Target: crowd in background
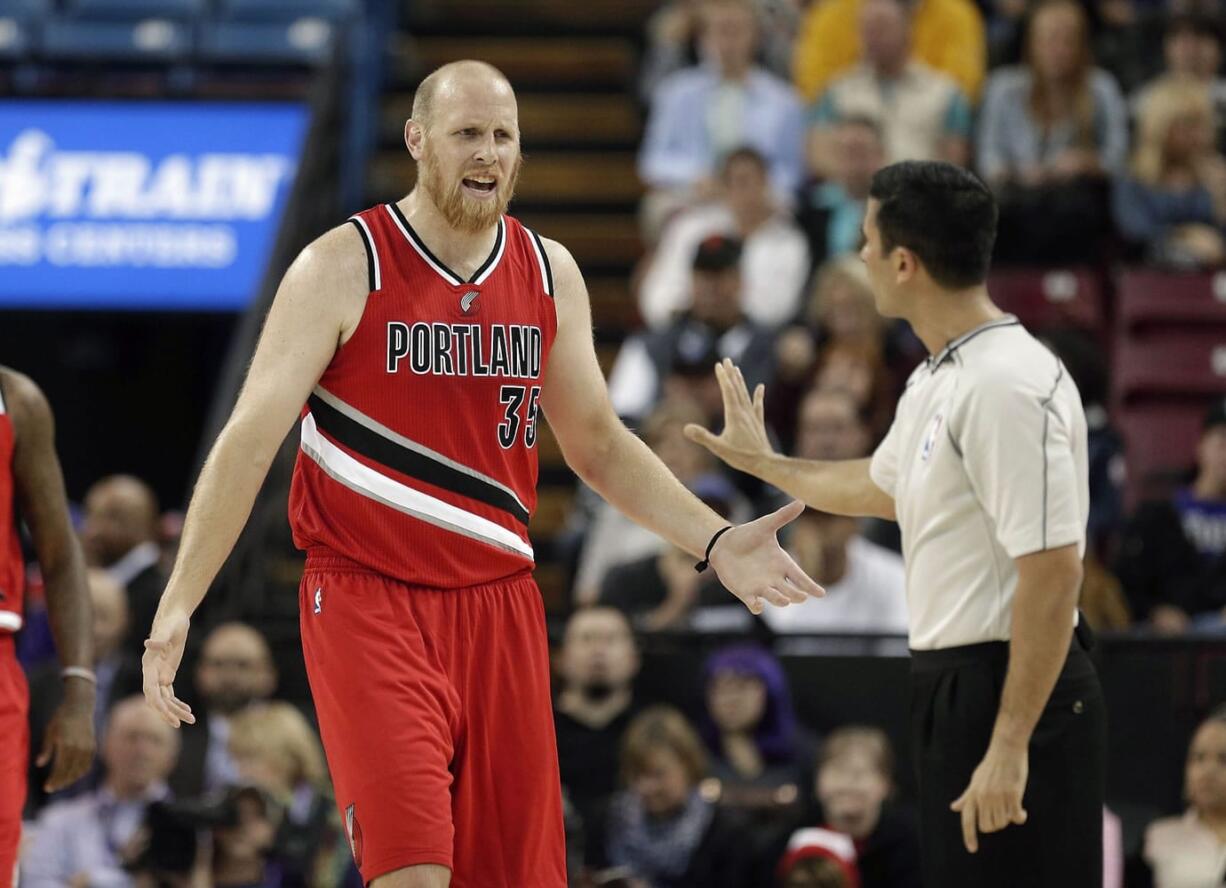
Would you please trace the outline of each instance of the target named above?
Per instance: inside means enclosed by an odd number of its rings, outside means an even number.
[[[639,86],[648,120],[640,157],[645,255],[633,282],[644,327],[626,340],[609,377],[614,406],[693,493],[730,521],[747,520],[779,505],[779,493],[721,465],[683,435],[688,422],[718,429],[723,411],[713,364],[732,357],[750,385],[766,384],[766,418],[779,451],[805,459],[865,459],[887,430],[910,371],[927,356],[908,329],[879,316],[858,252],[871,175],[884,164],[909,158],[942,159],[975,168],[999,196],[999,263],[1144,261],[1181,269],[1217,267],[1226,257],[1226,166],[1220,148],[1226,112],[1220,9],[1208,0],[1037,0],[813,0],[670,0],[649,20]],[[906,595],[896,526],[807,511],[783,540],[801,566],[827,588],[827,598],[754,617],[681,553],[585,492],[572,518],[573,607],[556,653],[556,724],[573,884],[633,888],[907,888],[918,884],[917,821],[897,788],[894,751],[878,726],[801,724],[784,671],[766,641],[791,634],[867,635],[870,653],[905,652]],[[308,700],[279,700],[275,659],[257,628],[204,609],[197,617],[179,691],[195,708],[197,725],[173,732],[140,703],[140,655],[174,552],[177,525],[137,478],[103,478],[88,491],[79,519],[93,601],[99,761],[87,779],[50,798],[39,788],[46,769],[31,765],[22,886],[358,885]],[[1079,383],[1089,419],[1092,505],[1083,610],[1095,627],[1170,634],[1226,629],[1226,401],[1208,406],[1196,452],[1173,455],[1190,469],[1166,497],[1124,508],[1124,446],[1105,409],[1107,361],[1095,339],[1075,330],[1039,331]],[[1196,886],[1219,880],[1226,855],[1226,713],[1216,711],[1196,731],[1185,766],[1186,813],[1151,824],[1135,854],[1125,854],[1118,817],[1104,811],[1105,885]],[[636,688],[643,637],[676,632],[738,637],[704,663],[701,697],[682,710],[641,699]],[[30,674],[32,762],[56,704],[60,681],[35,585],[20,654]]]

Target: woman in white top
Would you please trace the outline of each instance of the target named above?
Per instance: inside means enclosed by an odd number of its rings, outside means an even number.
[[[1189,805],[1183,816],[1160,819],[1149,826],[1146,832],[1143,855],[1153,872],[1153,888],[1206,888],[1221,885],[1226,877],[1226,707],[1218,707],[1198,728],[1191,743],[1185,769],[1185,796]]]

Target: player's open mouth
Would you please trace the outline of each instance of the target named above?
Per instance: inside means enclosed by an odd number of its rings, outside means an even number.
[[[492,194],[496,189],[497,183],[495,178],[482,176],[480,177],[467,177],[462,180],[462,184],[466,190],[478,196]]]

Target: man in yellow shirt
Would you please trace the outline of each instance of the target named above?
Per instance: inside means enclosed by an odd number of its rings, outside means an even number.
[[[913,55],[924,63],[951,76],[972,101],[976,100],[985,74],[986,59],[985,30],[981,15],[971,0],[899,0],[902,4],[913,7],[912,31]],[[813,101],[820,95],[834,75],[858,61],[861,55],[858,25],[862,0],[817,0],[806,13],[797,42],[793,62],[793,80],[806,101]]]

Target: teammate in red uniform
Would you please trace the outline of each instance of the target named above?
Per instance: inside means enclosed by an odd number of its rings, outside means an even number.
[[[22,627],[25,569],[15,521],[18,507],[29,529],[43,577],[56,645],[63,669],[64,698],[47,729],[37,762],[40,766],[54,761],[45,786],[49,792],[66,787],[84,775],[92,763],[94,748],[93,722],[96,678],[89,665],[93,663],[91,613],[83,556],[70,522],[63,480],[54,445],[54,424],[51,410],[41,391],[28,377],[0,366],[0,885],[15,885],[22,810],[26,799],[29,747],[27,683],[15,653],[14,633]]]
[[[312,243],[288,270],[269,315],[243,391],[203,470],[185,524],[179,557],[145,648],[145,694],[173,725],[193,718],[172,688],[191,614],[235,541],[271,460],[291,423],[300,416],[301,443],[289,508],[296,541],[308,554],[300,595],[304,653],[336,795],[363,878],[379,885],[478,888],[561,888],[566,884],[559,776],[551,717],[547,642],[526,522],[535,506],[536,442],[543,409],[570,465],[586,482],[633,518],[711,564],[726,587],[755,611],[822,592],[777,545],[774,532],[802,510],[798,503],[724,534],[710,547],[723,521],[686,490],[614,415],[594,353],[588,297],[577,265],[565,248],[504,215],[521,163],[516,101],[507,79],[485,63],[464,61],[437,70],[418,89],[405,141],[418,166],[418,186],[399,203],[373,207]]]

